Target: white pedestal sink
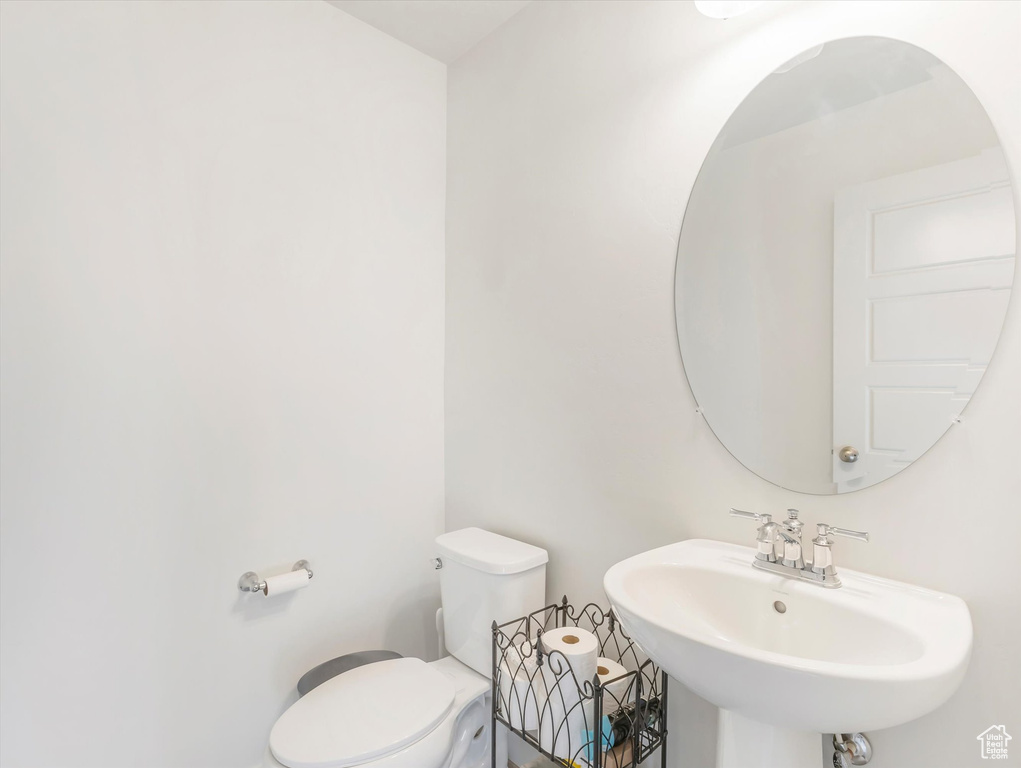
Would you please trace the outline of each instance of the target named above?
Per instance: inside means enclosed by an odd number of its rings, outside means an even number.
[[[707,540],[688,540],[647,552],[615,564],[604,576],[604,588],[614,610],[633,639],[672,676],[720,708],[717,767],[728,768],[821,768],[820,734],[877,730],[913,720],[943,704],[961,683],[970,657],[973,631],[967,605],[957,597],[840,568],[843,586],[834,590],[752,568],[755,549]]]

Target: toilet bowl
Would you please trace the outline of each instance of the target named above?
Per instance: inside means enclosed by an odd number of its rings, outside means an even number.
[[[431,663],[412,658],[379,662],[355,669],[323,683],[289,708],[273,727],[264,766],[268,768],[345,768],[350,765],[365,768],[487,768],[490,764],[490,681],[450,656]]]
[[[491,763],[491,667],[492,621],[507,621],[541,608],[544,603],[546,550],[471,527],[439,536],[436,541],[441,569],[442,637],[450,656],[428,663],[416,658],[387,659],[351,669],[318,685],[292,705],[277,721],[272,730],[263,766],[270,768],[487,768]],[[497,729],[497,764],[506,765],[506,731]]]

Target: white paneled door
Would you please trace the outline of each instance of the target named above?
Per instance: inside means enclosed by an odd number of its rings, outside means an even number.
[[[1002,153],[997,148],[974,157],[838,190],[834,200],[834,289],[833,478],[839,493],[874,484],[900,471],[927,450],[960,414],[987,366],[1005,314],[1013,276],[1015,241],[1011,188]],[[859,457],[853,464],[839,458],[845,445],[855,448]]]

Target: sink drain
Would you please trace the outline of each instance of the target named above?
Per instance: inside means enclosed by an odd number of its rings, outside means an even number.
[[[776,612],[780,614],[784,614],[787,609],[786,605],[781,601],[778,600],[773,603],[773,607]]]

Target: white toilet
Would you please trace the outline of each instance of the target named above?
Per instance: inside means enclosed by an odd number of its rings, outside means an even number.
[[[411,657],[366,664],[327,680],[293,704],[278,720],[272,729],[265,766],[292,768],[487,768],[490,764],[490,701],[492,670],[492,621],[506,622],[543,607],[545,600],[545,571],[548,558],[546,550],[476,528],[469,528],[437,536],[445,646],[451,656],[429,663]]]

